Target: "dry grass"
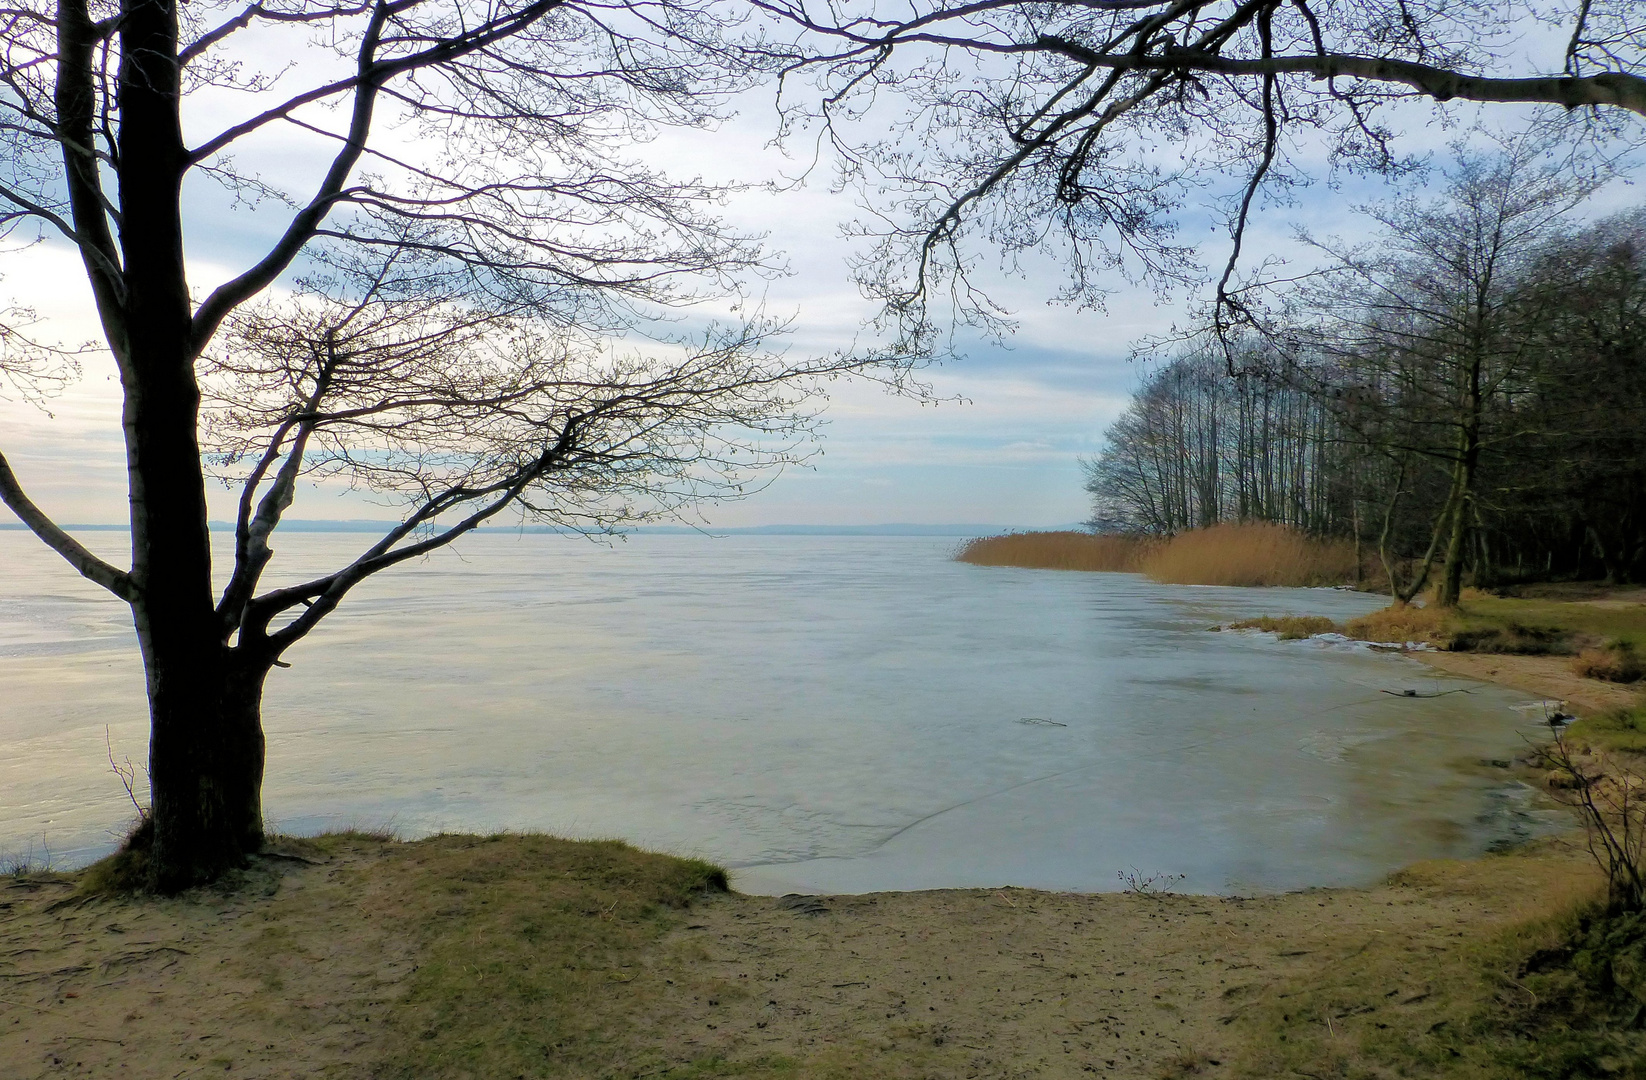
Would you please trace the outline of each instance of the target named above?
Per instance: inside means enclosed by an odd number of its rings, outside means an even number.
[[[1233,630],[1250,629],[1276,633],[1281,640],[1298,640],[1321,634],[1336,632],[1340,629],[1332,619],[1322,616],[1263,616],[1258,618],[1243,620],[1229,624],[1227,628]]]
[[[1585,677],[1618,683],[1635,683],[1646,677],[1646,668],[1630,641],[1613,641],[1600,648],[1585,648],[1574,660],[1572,666],[1575,673]]]
[[[1180,534],[1168,542],[1147,552],[1140,565],[1141,572],[1160,583],[1239,586],[1286,586],[1303,587],[1341,584],[1353,579],[1355,567],[1353,548],[1347,541],[1315,539],[1284,526],[1261,523],[1223,524]]]
[[[1396,604],[1349,621],[1346,625],[1346,633],[1352,637],[1375,642],[1422,643],[1449,649],[1455,636],[1462,630],[1462,621],[1456,613],[1430,606],[1423,607],[1407,604]]]
[[[1070,531],[1016,533],[973,539],[961,547],[954,557],[959,561],[986,566],[1006,566],[1026,568],[1111,572],[1136,572],[1140,558],[1158,542],[1144,537],[1125,535],[1099,535]]]

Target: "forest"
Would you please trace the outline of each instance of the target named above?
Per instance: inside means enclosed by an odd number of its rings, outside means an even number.
[[[1545,579],[1641,580],[1646,571],[1646,359],[1646,211],[1600,216],[1582,213],[1593,188],[1523,144],[1461,158],[1447,171],[1439,196],[1411,196],[1366,210],[1376,226],[1373,241],[1355,247],[1303,235],[1322,265],[1247,305],[1238,331],[1206,332],[1144,354],[1141,384],[1086,469],[1094,530],[1162,535],[1234,521],[1272,521],[1321,537],[1351,539],[1369,571],[1381,571],[1401,600],[1432,586],[1443,603],[1454,603],[1464,584],[1488,587]]]

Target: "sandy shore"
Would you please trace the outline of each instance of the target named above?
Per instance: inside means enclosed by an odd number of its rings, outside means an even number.
[[[1627,707],[1640,702],[1639,686],[1609,683],[1575,674],[1571,669],[1571,658],[1564,656],[1535,656],[1458,652],[1425,652],[1406,653],[1442,671],[1479,681],[1496,683],[1549,700],[1566,702],[1570,712],[1581,715]]]
[[[581,1038],[598,1040],[595,1057],[548,1060],[530,1076],[1128,1077],[1234,1074],[1253,1034],[1241,1024],[1247,1007],[1381,953],[1400,972],[1374,1003],[1337,1019],[1332,1035],[1359,1025],[1424,1023],[1426,968],[1463,938],[1521,919],[1565,896],[1592,868],[1571,850],[1414,868],[1369,890],[1311,890],[1272,898],[1050,894],[1009,888],[783,900],[718,893],[668,915],[662,931],[637,950],[604,953],[592,968],[595,991],[536,1006],[576,1010]],[[504,844],[449,838],[412,845],[360,840],[342,845],[321,861],[263,860],[234,892],[200,892],[175,899],[75,899],[70,881],[23,877],[0,883],[0,1070],[9,1079],[59,1076],[165,1078],[504,1075],[418,1054],[463,1035],[429,1018],[428,987],[417,982],[458,910],[441,908],[454,880],[484,882]],[[506,930],[484,930],[489,893],[468,893],[473,934],[460,955],[479,970]],[[564,949],[549,943],[508,963],[527,966],[565,963]],[[513,1009],[510,987],[498,983],[495,1012]],[[433,845],[451,848],[437,867],[425,858]]]

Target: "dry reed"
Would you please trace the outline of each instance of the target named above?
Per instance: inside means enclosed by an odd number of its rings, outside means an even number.
[[[1049,531],[1017,533],[973,539],[964,544],[954,556],[957,560],[978,565],[1067,570],[1122,572],[1135,572],[1139,558],[1157,542],[1145,538],[1127,535],[1096,535],[1072,531]]]
[[[1426,643],[1447,650],[1462,627],[1456,613],[1437,607],[1398,603],[1349,621],[1345,631],[1352,637],[1373,642]]]
[[[1239,586],[1314,586],[1342,584],[1353,579],[1355,567],[1354,549],[1348,541],[1315,539],[1286,526],[1264,523],[1230,523],[1179,534],[1168,542],[1147,551],[1138,568],[1150,578],[1160,583]]]

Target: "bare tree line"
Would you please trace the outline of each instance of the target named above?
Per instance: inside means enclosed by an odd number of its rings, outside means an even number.
[[[1451,171],[1443,198],[1401,200],[1373,211],[1381,230],[1375,242],[1354,248],[1318,241],[1329,262],[1276,297],[1245,336],[1231,377],[1224,352],[1207,344],[1166,356],[1146,379],[1087,472],[1097,526],[1164,533],[1236,519],[1280,522],[1320,535],[1344,536],[1378,554],[1395,595],[1406,600],[1433,583],[1443,603],[1454,603],[1465,580],[1480,584],[1556,576],[1633,580],[1646,571],[1646,440],[1637,421],[1646,405],[1646,212],[1629,212],[1579,228],[1569,218],[1593,185],[1539,158],[1536,145],[1521,141],[1498,155],[1465,155]]]

